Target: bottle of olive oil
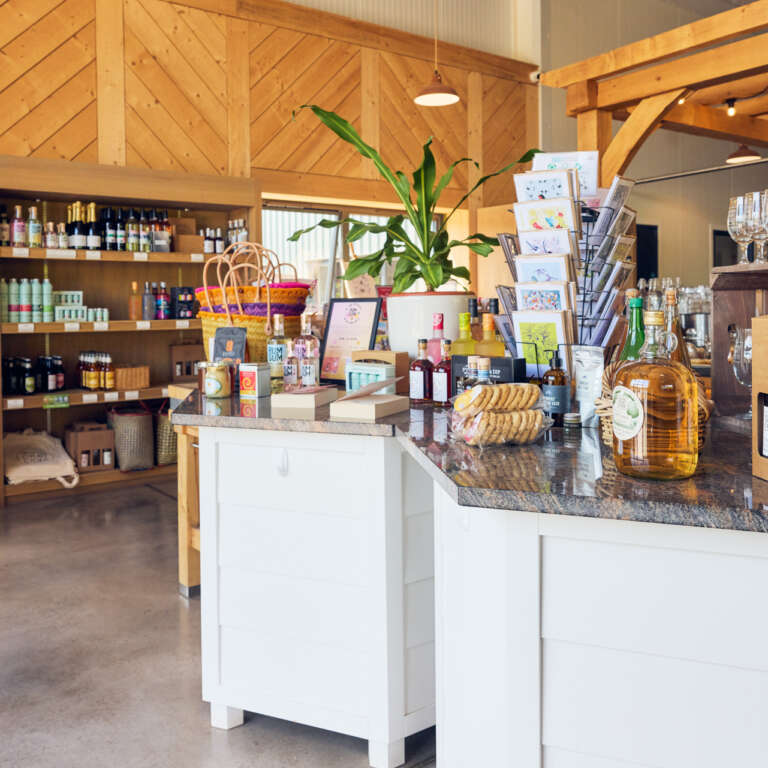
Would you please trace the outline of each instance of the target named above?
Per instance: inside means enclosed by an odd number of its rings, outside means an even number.
[[[613,454],[618,471],[638,478],[677,479],[690,477],[696,469],[698,456],[698,412],[697,385],[693,372],[679,362],[669,359],[664,330],[664,312],[647,310],[644,314],[645,339],[637,361],[625,363],[616,373],[613,391]]]

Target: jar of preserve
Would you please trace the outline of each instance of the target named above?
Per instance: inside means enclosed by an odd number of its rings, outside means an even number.
[[[216,362],[206,362],[200,364],[200,373],[202,380],[201,393],[210,398],[226,398],[231,396],[232,389],[231,384],[232,376],[231,367],[231,363],[222,361]]]

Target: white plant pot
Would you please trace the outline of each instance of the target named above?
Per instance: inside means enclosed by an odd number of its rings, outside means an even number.
[[[468,298],[474,298],[475,293],[463,292],[420,292],[393,294],[387,297],[388,332],[390,347],[393,351],[407,351],[412,359],[417,356],[419,338],[432,338],[433,314],[441,312],[444,316],[444,336],[452,341],[458,339],[458,317],[460,313],[468,311]]]

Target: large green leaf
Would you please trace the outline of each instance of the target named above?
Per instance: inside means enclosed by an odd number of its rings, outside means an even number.
[[[344,223],[342,220],[330,220],[324,219],[312,226],[307,228],[298,230],[286,239],[290,242],[298,240],[301,236],[310,232],[319,227],[328,229],[337,227]]]
[[[430,246],[433,199],[433,190],[436,174],[435,158],[430,148],[432,141],[431,136],[424,145],[422,164],[413,172],[413,187],[416,194],[416,209],[418,220],[417,232],[421,240],[424,252],[428,254]]]

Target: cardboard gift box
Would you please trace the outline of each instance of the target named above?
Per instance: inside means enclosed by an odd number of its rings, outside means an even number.
[[[105,424],[98,422],[76,422],[65,434],[65,443],[67,451],[74,461],[80,473],[85,473],[97,471],[111,470],[115,468],[114,453],[114,432]]]

